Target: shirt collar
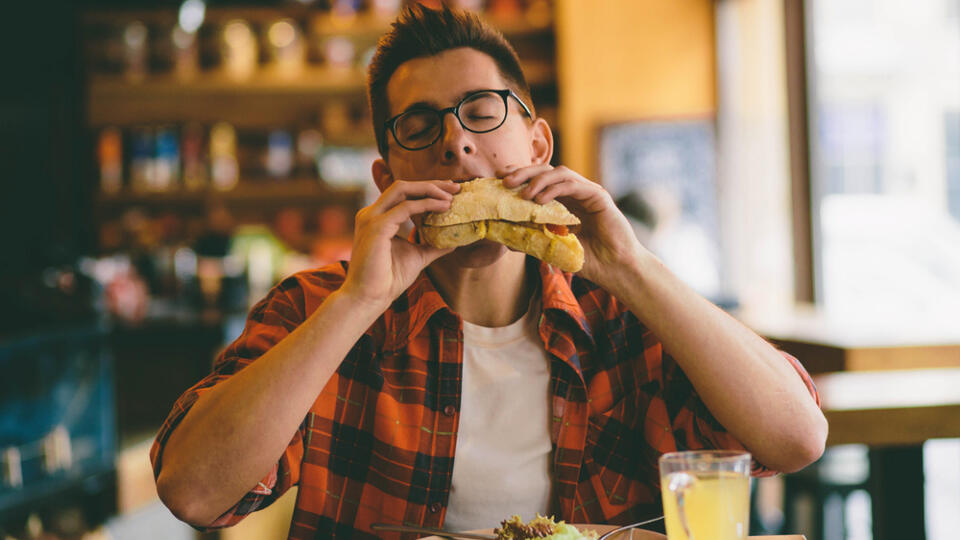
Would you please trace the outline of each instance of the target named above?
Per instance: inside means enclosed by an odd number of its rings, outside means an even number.
[[[390,308],[384,314],[386,335],[384,341],[384,349],[389,350],[398,350],[407,345],[411,338],[419,333],[430,318],[442,310],[442,325],[458,329],[460,325],[460,319],[448,306],[427,275],[423,270],[412,285],[392,303]]]
[[[571,285],[573,274],[565,273],[550,265],[541,262],[539,266],[543,295],[543,313],[550,309],[558,310],[570,318],[589,340],[593,343],[593,334],[585,313],[572,290]]]

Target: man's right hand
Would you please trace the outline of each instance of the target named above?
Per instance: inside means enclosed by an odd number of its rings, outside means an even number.
[[[424,244],[415,244],[397,235],[402,225],[413,216],[429,212],[442,212],[449,209],[454,194],[461,190],[458,183],[448,180],[405,181],[397,180],[390,185],[373,204],[357,212],[351,260],[346,279],[340,291],[357,300],[384,309],[406,289],[410,286],[422,270],[436,259],[450,252],[454,248],[440,249]]]
[[[198,526],[209,526],[263,478],[291,442],[306,414],[355,343],[376,317],[415,280],[424,267],[449,251],[416,244],[396,236],[405,220],[425,212],[446,212],[460,186],[451,181],[396,181],[371,205],[357,214],[352,257],[345,283],[299,325],[256,360],[199,396],[167,440],[157,483],[159,496],[178,518]]]

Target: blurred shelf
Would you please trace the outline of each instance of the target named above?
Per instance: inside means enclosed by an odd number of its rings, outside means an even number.
[[[242,19],[260,26],[288,17],[309,25],[309,30],[315,35],[337,35],[365,41],[376,40],[389,30],[394,16],[382,16],[369,12],[361,12],[352,17],[335,16],[323,10],[292,4],[283,7],[207,7],[203,24],[218,26],[234,19]],[[91,10],[82,15],[82,24],[86,26],[119,26],[135,20],[148,25],[171,26],[178,22],[178,10],[170,8],[161,9],[131,9]],[[489,21],[509,38],[525,37],[542,34],[553,34],[552,20],[547,19],[533,23],[522,18],[499,18],[487,16]]]
[[[206,7],[203,24],[221,24],[232,19],[243,19],[255,23],[262,23],[272,21],[281,18],[300,18],[322,13],[317,10],[291,3],[284,8],[247,6],[243,7]],[[166,25],[174,25],[178,20],[178,10],[174,7],[163,8],[117,9],[104,10],[96,9],[85,12],[81,18],[83,25],[120,25],[134,21],[139,21],[145,24]]]
[[[334,95],[360,100],[357,94],[363,89],[364,77],[359,70],[344,69],[312,68],[295,77],[282,77],[263,70],[248,80],[238,81],[221,72],[201,73],[189,81],[168,75],[152,75],[137,83],[120,76],[91,76],[88,99],[88,121],[92,126],[180,122],[195,121],[205,123],[228,121],[239,127],[270,127],[299,124],[305,117],[305,111],[320,112],[326,99]]]
[[[265,179],[254,181],[242,181],[233,189],[229,191],[206,190],[190,191],[185,190],[141,193],[127,191],[116,194],[97,194],[97,204],[101,209],[122,208],[133,206],[167,207],[202,206],[212,202],[222,202],[228,205],[245,205],[256,204],[266,206],[279,206],[283,205],[300,206],[315,206],[338,205],[356,207],[362,200],[364,190],[360,187],[350,189],[342,188],[329,188],[312,179],[274,180]]]
[[[93,126],[117,125],[126,126],[137,124],[228,121],[239,127],[270,127],[296,125],[303,121],[306,111],[321,112],[324,105],[332,96],[355,101],[365,100],[365,73],[359,69],[340,69],[325,67],[311,67],[294,76],[280,74],[264,68],[248,79],[238,80],[222,72],[205,72],[187,80],[170,75],[151,75],[140,81],[132,81],[122,76],[96,75],[90,77],[88,101],[88,123]],[[540,86],[553,83],[555,76],[554,66],[548,62],[528,62],[523,66],[530,86]]]

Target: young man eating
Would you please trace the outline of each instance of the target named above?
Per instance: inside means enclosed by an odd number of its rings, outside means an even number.
[[[152,453],[159,495],[177,517],[200,528],[226,527],[273,501],[294,484],[299,487],[289,538],[376,538],[371,523],[415,524],[458,530],[491,527],[515,513],[528,519],[539,513],[576,523],[626,523],[660,515],[656,458],[666,451],[706,448],[747,449],[755,459],[755,473],[799,470],[822,454],[827,429],[811,380],[801,366],[682,284],[637,241],[628,222],[599,185],[564,167],[550,167],[554,143],[549,125],[537,116],[515,52],[500,35],[470,14],[408,7],[381,42],[370,68],[368,88],[381,157],[371,170],[381,197],[357,214],[352,261],[294,275],[278,285],[251,311],[244,333],[218,358],[213,372],[180,398],[158,435]],[[578,274],[566,273],[486,239],[455,249],[438,249],[398,235],[406,222],[448,210],[462,180],[495,176],[536,204],[559,200],[580,218],[585,261]],[[470,114],[469,104],[483,98],[489,105],[482,116]]]

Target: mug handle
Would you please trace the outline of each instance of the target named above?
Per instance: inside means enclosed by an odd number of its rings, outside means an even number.
[[[679,520],[684,530],[687,540],[695,540],[691,532],[685,511],[685,505],[686,491],[693,487],[696,483],[695,476],[686,472],[678,472],[670,475],[670,480],[668,484],[668,489],[675,499],[677,510]]]

